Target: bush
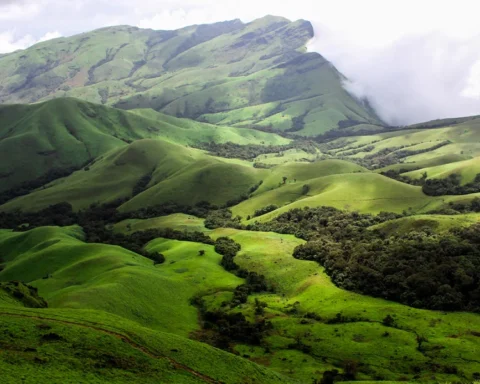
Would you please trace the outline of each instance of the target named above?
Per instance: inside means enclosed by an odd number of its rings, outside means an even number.
[[[155,265],[159,264],[163,264],[165,261],[165,256],[161,253],[154,253],[152,254],[148,254],[148,257],[153,260],[154,264]]]

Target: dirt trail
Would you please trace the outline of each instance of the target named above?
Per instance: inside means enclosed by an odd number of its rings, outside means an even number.
[[[120,339],[124,342],[129,344],[133,348],[155,359],[164,359],[170,362],[175,368],[183,370],[189,373],[207,383],[222,384],[222,382],[214,379],[206,375],[194,370],[186,365],[182,364],[171,358],[166,356],[157,355],[150,351],[145,347],[128,338],[128,337],[120,333],[96,326],[79,323],[73,321],[54,319],[46,317],[10,313],[6,312],[0,312],[0,315],[5,316],[19,317],[28,318],[36,320],[50,321],[60,323],[78,326],[80,327],[87,328],[102,332],[113,336]]]

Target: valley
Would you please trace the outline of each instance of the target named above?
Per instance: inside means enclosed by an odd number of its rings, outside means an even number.
[[[269,16],[245,24],[238,20],[166,31],[117,26],[40,43],[28,49],[0,56],[0,364],[2,382],[97,383],[300,383],[369,382],[474,383],[480,378],[480,120],[477,116],[439,120],[408,126],[391,126],[381,121],[366,100],[357,99],[343,88],[343,76],[322,56],[305,49],[314,32],[310,23]]]

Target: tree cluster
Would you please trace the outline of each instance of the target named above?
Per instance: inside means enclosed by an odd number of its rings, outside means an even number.
[[[335,235],[318,238],[296,248],[293,257],[304,260],[314,260],[323,265],[335,284],[346,289],[403,303],[415,307],[439,310],[455,310],[480,312],[480,225],[477,224],[467,229],[459,229],[445,234],[435,234],[428,230],[412,231],[403,235],[386,236],[380,232],[369,230],[350,231],[349,237]]]
[[[36,189],[43,187],[49,183],[60,178],[68,176],[82,167],[68,167],[70,168],[61,169],[53,168],[43,175],[35,179],[21,183],[21,184],[13,188],[0,192],[0,205],[4,204],[9,201],[17,197],[26,195]]]
[[[272,204],[273,205],[269,205],[255,211],[253,217],[261,216],[265,214],[273,211],[277,209],[278,208],[277,206]]]
[[[442,179],[429,179],[424,182],[422,189],[424,193],[431,196],[454,195],[461,195],[475,193],[480,192],[480,174],[477,174],[473,181],[463,185],[461,185],[461,175],[456,174],[452,174],[447,177]]]
[[[288,144],[284,145],[259,145],[255,144],[241,145],[232,142],[222,143],[215,143],[213,142],[196,144],[195,147],[200,149],[207,150],[211,155],[226,158],[235,158],[247,160],[252,160],[261,155],[276,153],[280,153],[292,149],[297,149],[305,151],[305,152],[315,154],[317,151],[317,146],[313,141],[295,140]]]

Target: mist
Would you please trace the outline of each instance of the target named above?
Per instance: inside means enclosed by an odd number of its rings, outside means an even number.
[[[321,24],[315,25],[316,37],[309,46],[309,50],[319,52],[332,62],[348,79],[343,85],[349,92],[360,98],[367,98],[381,118],[390,125],[405,125],[442,118],[466,116],[480,114],[480,36],[465,38],[453,38],[435,33],[401,38],[390,45],[379,48],[347,49],[341,47],[334,37],[329,36]],[[327,38],[321,38],[324,32]]]

